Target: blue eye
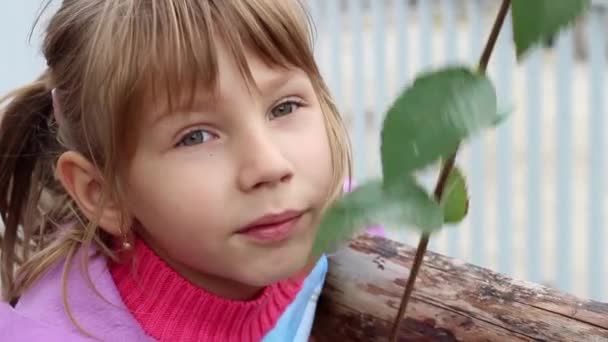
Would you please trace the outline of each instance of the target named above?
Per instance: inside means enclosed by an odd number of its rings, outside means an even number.
[[[302,105],[301,103],[293,100],[289,100],[281,103],[274,107],[271,111],[272,118],[277,118],[283,116],[288,115],[292,113]]]
[[[190,132],[183,136],[183,138],[179,141],[178,146],[191,146],[201,144],[213,138],[213,134],[207,131],[201,129],[197,129]]]

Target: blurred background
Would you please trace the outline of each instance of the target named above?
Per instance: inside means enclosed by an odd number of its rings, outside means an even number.
[[[570,29],[551,39],[521,61],[515,60],[510,17],[502,31],[488,71],[497,88],[500,109],[511,113],[509,119],[500,126],[467,142],[457,160],[467,176],[471,199],[469,216],[461,225],[446,228],[431,239],[432,250],[521,279],[549,285],[584,298],[608,301],[608,254],[603,246],[608,242],[607,221],[607,140],[604,135],[607,115],[608,0],[593,0],[593,8]],[[456,63],[476,66],[498,7],[500,0],[306,0],[315,24],[315,50],[319,65],[349,127],[355,160],[354,175],[358,183],[380,176],[379,137],[384,113],[398,93],[421,71]],[[40,52],[40,30],[35,30],[30,42],[28,36],[42,0],[0,2],[0,94],[37,77],[45,67]],[[416,246],[418,235],[402,230],[389,230],[389,237]],[[437,175],[430,171],[422,177],[432,183]]]

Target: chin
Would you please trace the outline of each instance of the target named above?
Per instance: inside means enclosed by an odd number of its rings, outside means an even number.
[[[303,254],[298,258],[291,254],[291,255],[276,263],[270,263],[256,269],[256,272],[249,275],[247,283],[253,286],[261,287],[270,285],[295,276],[303,270],[307,266],[308,262],[307,256]]]

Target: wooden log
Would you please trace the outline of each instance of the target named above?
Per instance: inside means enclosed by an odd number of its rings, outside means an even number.
[[[421,268],[411,300],[401,326],[400,341],[608,341],[608,304],[579,299],[551,288],[509,278],[485,269],[433,253],[428,251]],[[401,298],[415,253],[414,248],[383,238],[364,235],[358,238],[329,258],[329,270],[325,287],[321,297],[313,329],[316,341],[386,341]]]

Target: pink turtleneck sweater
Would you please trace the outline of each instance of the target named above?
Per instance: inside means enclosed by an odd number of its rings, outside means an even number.
[[[135,318],[149,335],[160,341],[259,341],[273,328],[283,312],[294,299],[302,286],[302,280],[286,280],[267,287],[263,291],[256,299],[249,301],[235,301],[219,297],[195,286],[179,275],[162,260],[142,241],[135,243],[136,270],[131,262],[111,266],[111,274],[125,304]]]

